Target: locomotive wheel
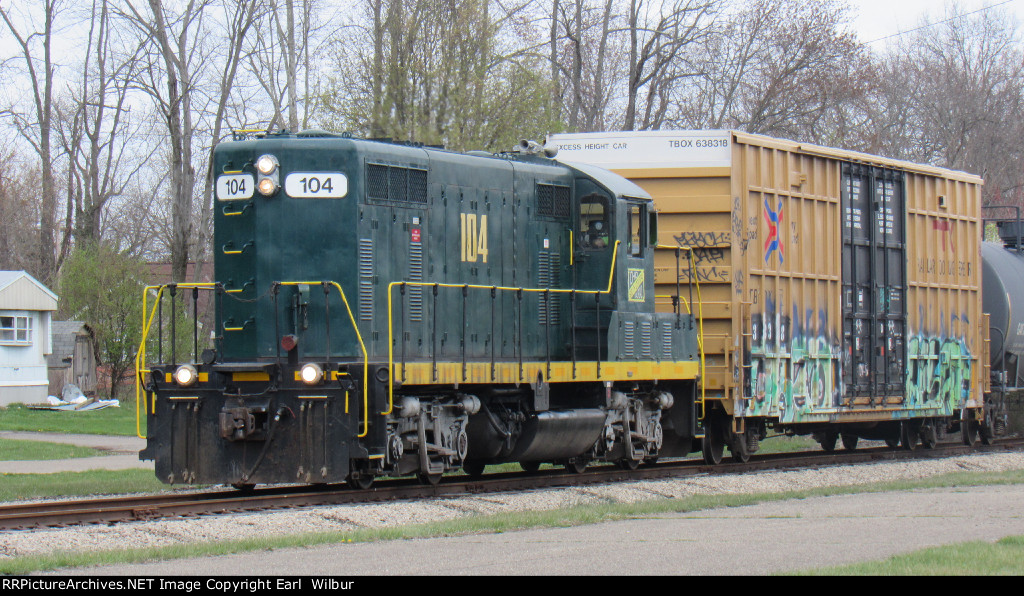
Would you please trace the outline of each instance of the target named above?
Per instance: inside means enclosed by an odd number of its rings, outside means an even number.
[[[483,462],[471,460],[463,463],[462,467],[465,473],[474,479],[482,477],[486,466]]]
[[[564,464],[565,469],[571,473],[580,474],[584,473],[590,462],[584,458],[574,458],[566,461]]]
[[[438,485],[442,477],[441,473],[430,474],[428,473],[418,473],[417,478],[421,484],[427,485],[434,486]]]
[[[841,439],[844,449],[851,451],[855,450],[857,446],[858,442],[858,437],[855,435],[846,434],[842,434]]]
[[[518,463],[522,469],[526,472],[531,473],[536,473],[539,469],[542,463],[538,461],[522,461]]]
[[[355,490],[368,490],[372,485],[374,481],[374,476],[367,474],[350,473],[346,480],[346,484],[351,488]]]

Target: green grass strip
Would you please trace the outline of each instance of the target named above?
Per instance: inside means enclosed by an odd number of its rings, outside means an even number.
[[[975,576],[1020,575],[1024,569],[1024,536],[1009,536],[995,542],[975,541],[933,547],[891,557],[883,561],[874,561],[802,571],[785,575],[808,575],[907,576]]]
[[[5,408],[0,408],[0,430],[113,435],[124,436],[136,436],[136,423],[134,395],[124,397],[120,402],[120,407],[110,407],[98,410],[79,412],[71,411],[37,410],[31,409],[22,404],[12,404]],[[145,434],[145,417],[143,417],[142,429]]]
[[[96,470],[84,472],[64,472],[49,474],[0,474],[0,501],[5,502],[37,498],[43,498],[134,493],[152,493],[167,490],[168,486],[159,482],[156,478],[152,470],[140,469],[128,470]]]
[[[473,516],[440,522],[407,526],[302,534],[143,549],[129,549],[79,553],[67,552],[0,559],[0,574],[19,574],[70,567],[141,563],[150,561],[221,555],[263,550],[356,542],[372,542],[416,538],[458,536],[551,527],[565,527],[696,511],[725,507],[736,507],[773,501],[824,496],[917,489],[1019,484],[1024,483],[1024,469],[1005,472],[963,472],[922,479],[840,487],[824,487],[800,491],[733,495],[697,495],[681,499],[661,499],[629,504],[586,505],[563,509]]]
[[[0,438],[0,461],[35,461],[90,457],[108,455],[106,451],[74,445],[39,441],[6,439]]]

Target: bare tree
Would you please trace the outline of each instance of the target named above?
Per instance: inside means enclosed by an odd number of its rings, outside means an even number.
[[[19,154],[9,141],[5,141],[0,148],[0,270],[26,270],[33,273],[40,260],[38,253],[39,248],[36,225],[39,220],[40,203],[37,190],[40,186],[40,170],[35,160],[30,160]]]
[[[103,236],[103,218],[108,201],[122,193],[129,180],[140,172],[156,148],[156,144],[145,147],[133,142],[128,103],[131,90],[134,84],[139,47],[120,36],[113,24],[109,0],[93,0],[78,86],[66,101],[58,103],[59,118],[56,124],[64,151],[68,154],[67,194],[68,198],[68,225],[73,211],[76,242],[87,243],[101,240]],[[68,249],[66,241],[61,250],[61,258],[66,256]]]
[[[15,16],[10,8],[0,7],[0,15],[7,29],[15,39],[29,77],[31,87],[32,115],[26,114],[14,107],[7,107],[2,114],[12,118],[18,131],[32,146],[39,158],[41,171],[41,200],[38,223],[38,262],[33,272],[45,284],[55,280],[58,264],[56,260],[56,188],[53,165],[55,157],[52,138],[53,130],[54,92],[56,69],[52,54],[52,45],[55,32],[55,21],[65,4],[60,0],[42,0],[42,24],[40,29],[29,32],[33,25],[19,23],[19,16],[31,21],[28,14]]]
[[[193,106],[197,88],[196,74],[204,57],[203,43],[204,39],[203,18],[213,0],[189,0],[178,14],[174,14],[164,6],[163,0],[148,0],[148,10],[137,8],[135,0],[123,0],[126,8],[122,15],[130,21],[150,43],[146,56],[147,62],[141,87],[156,101],[163,116],[167,132],[166,142],[170,157],[169,191],[171,195],[172,215],[172,229],[170,243],[172,278],[176,281],[184,281],[193,244],[193,204],[196,177],[193,159],[194,143],[197,131]]]
[[[284,127],[293,132],[308,127],[314,91],[311,81],[312,57],[317,45],[315,20],[321,3],[316,0],[271,0],[267,6],[255,15],[259,22],[259,28],[267,33],[252,38],[253,48],[247,52],[247,62],[271,103],[273,109],[268,128]]]
[[[530,129],[540,136],[551,126],[550,95],[543,58],[536,56],[532,32],[518,27],[529,2],[519,4],[465,0],[371,0],[356,21],[334,44],[340,69],[334,77],[335,92],[324,94],[327,126],[338,126],[374,137],[389,137],[444,145],[457,149],[506,148]]]
[[[1024,52],[1019,24],[1006,10],[994,9],[968,14],[953,6],[937,24],[920,30],[904,38],[889,51],[878,83],[879,93],[873,138],[886,150],[904,158],[977,173],[986,179],[984,195],[987,202],[1024,202],[1024,173],[1020,167],[1024,154]]]
[[[823,140],[819,123],[832,117],[833,112],[865,95],[867,90],[861,81],[861,73],[868,65],[868,55],[848,27],[849,8],[835,0],[808,3],[797,0],[753,0],[720,22],[707,42],[699,78],[691,85],[689,95],[680,98],[675,123],[687,127],[738,128],[753,132],[817,141]]]
[[[629,62],[623,130],[648,129],[661,128],[676,91],[677,82],[697,74],[687,51],[706,38],[710,33],[715,4],[709,0],[676,0],[670,3],[653,3],[649,0],[631,0],[628,13]]]

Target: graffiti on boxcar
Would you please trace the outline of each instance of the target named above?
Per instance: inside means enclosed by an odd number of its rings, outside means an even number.
[[[743,414],[749,416],[777,416],[783,422],[797,422],[806,415],[835,410],[842,388],[837,386],[839,376],[839,347],[829,331],[827,310],[806,309],[803,315],[795,305],[790,316],[782,314],[784,307],[777,304],[772,292],[764,292],[764,310],[751,316],[751,343],[747,392],[749,398]]]
[[[693,248],[693,260],[698,265],[709,263],[718,264],[725,261],[725,249],[721,247],[712,247],[708,248]],[[687,259],[683,264],[684,268],[690,266]]]
[[[685,283],[695,279],[701,283],[728,283],[730,280],[730,268],[726,267],[713,267],[698,267],[695,271],[689,268],[681,269],[680,274],[680,281]]]
[[[939,408],[944,415],[950,415],[970,398],[973,368],[973,352],[964,337],[971,329],[969,316],[965,313],[950,315],[948,330],[944,313],[940,313],[938,335],[926,331],[910,336],[907,353],[908,357],[906,388],[906,408]],[[919,318],[923,320],[924,311],[919,306]]]
[[[727,247],[731,245],[732,237],[730,232],[681,232],[673,236],[679,246],[697,249],[720,247]]]
[[[763,213],[768,227],[768,236],[765,241],[764,247],[765,255],[764,261],[767,264],[772,256],[777,250],[780,264],[784,262],[783,246],[781,238],[779,235],[779,228],[782,222],[783,216],[783,205],[780,198],[777,208],[773,210],[766,197],[764,200],[764,209]]]

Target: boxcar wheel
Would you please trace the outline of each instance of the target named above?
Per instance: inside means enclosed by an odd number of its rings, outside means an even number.
[[[823,450],[830,453],[835,451],[837,443],[839,437],[839,433],[835,431],[827,431],[817,437],[818,441]]]
[[[256,484],[242,483],[232,483],[231,486],[237,490],[242,492],[249,493],[253,492]]]
[[[717,465],[721,463],[724,453],[724,439],[709,429],[705,433],[702,443],[702,448],[703,458],[706,464],[713,465]]]
[[[858,442],[858,437],[855,435],[846,434],[842,434],[841,439],[844,449],[849,451],[853,451],[856,449]]]
[[[749,460],[751,455],[745,439],[745,435],[736,435],[733,442],[730,445],[730,450],[733,460],[738,463],[747,463]]]
[[[975,447],[978,441],[978,425],[976,421],[970,418],[961,420],[960,426],[963,444],[969,447]]]
[[[442,477],[441,473],[430,474],[428,473],[420,473],[416,475],[418,479],[421,484],[434,486],[438,485]]]
[[[919,426],[914,422],[908,421],[904,421],[901,423],[900,442],[904,450],[912,451],[916,449],[919,438]]]
[[[985,417],[978,430],[979,432],[979,437],[983,445],[990,445],[993,443],[995,436],[995,423],[993,410],[989,408],[986,408]]]
[[[899,445],[900,439],[898,435],[894,437],[886,437],[884,440],[887,446],[892,449],[896,449]]]
[[[930,422],[923,425],[920,433],[922,445],[925,449],[933,449],[937,443],[937,433],[935,423]]]

